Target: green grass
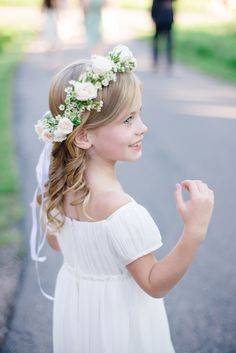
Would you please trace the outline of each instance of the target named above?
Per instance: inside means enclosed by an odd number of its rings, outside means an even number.
[[[177,10],[181,10],[199,12],[205,11],[209,8],[210,0],[200,0],[196,1],[188,0],[179,0],[175,2],[174,3],[174,7],[175,6]],[[117,0],[117,4],[122,7],[132,9],[137,9],[148,10],[151,6],[152,0]],[[40,0],[0,0],[0,6],[33,6],[31,7],[41,6],[42,1]],[[78,0],[68,0],[69,4],[78,6]]]
[[[23,212],[23,210],[21,206],[18,201],[17,195],[16,193],[12,193],[10,194],[1,194],[0,205],[0,211],[1,209],[0,216],[0,229],[6,229],[11,223],[11,226],[22,218]],[[7,203],[7,208],[6,205],[6,201]]]
[[[12,245],[17,243],[18,245],[21,241],[21,235],[18,229],[17,228],[9,229],[9,228],[1,235],[0,242],[0,246],[8,245]]]
[[[182,62],[195,67],[209,74],[213,74],[230,82],[236,84],[236,23],[230,23],[223,25],[217,25],[209,27],[204,27],[196,29],[177,28],[175,32],[175,57]]]
[[[32,7],[41,6],[42,1],[38,0],[0,0],[0,6],[20,6],[20,7],[24,6],[28,6]],[[138,9],[147,9],[150,5],[150,1],[146,0],[142,0],[138,1],[134,0],[118,0],[118,4],[123,7],[127,8]],[[78,6],[78,0],[71,0],[68,2],[72,5],[74,5]]]
[[[41,5],[41,1],[39,0],[0,0],[0,6],[32,6],[39,6]]]
[[[6,55],[5,58],[6,60],[4,64],[5,70],[2,69],[0,73],[1,80],[0,87],[2,93],[0,96],[0,104],[1,108],[0,119],[1,130],[0,149],[0,195],[3,196],[3,194],[14,193],[18,191],[18,187],[16,167],[16,163],[13,157],[14,153],[14,141],[12,137],[11,130],[11,122],[9,118],[11,116],[10,93],[12,89],[11,80],[12,71],[15,63],[11,61],[11,56]]]
[[[196,1],[188,0],[179,0],[173,2],[174,6],[177,11],[184,11],[201,12],[205,11],[209,8],[210,0],[200,0]],[[119,0],[118,2],[120,6],[125,7],[123,8],[138,9],[147,10],[151,8],[152,0],[138,0],[140,1],[134,0]]]
[[[20,31],[16,28],[0,28],[0,106],[1,106],[0,113],[1,138],[0,141],[0,245],[8,243],[15,242],[18,237],[9,235],[13,234],[12,227],[19,221],[22,216],[22,207],[19,200],[19,181],[15,155],[15,144],[13,135],[12,120],[12,103],[13,81],[13,76],[17,63],[22,59],[22,46],[32,37],[33,33],[28,30],[22,30]]]
[[[178,16],[176,16],[177,20],[175,24],[174,37],[174,57],[183,63],[194,67],[206,73],[223,79],[231,83],[236,84],[236,12],[234,12],[235,19],[230,22],[225,22],[218,18],[214,17],[210,10],[210,0],[200,0],[196,1],[186,0],[179,0],[173,3],[176,10],[176,15],[186,15],[180,17],[183,22],[178,21]],[[149,9],[152,1],[146,0],[138,2],[135,0],[119,0],[126,7],[134,7],[138,4],[144,8]],[[142,35],[150,40],[152,33],[143,33]],[[191,18],[191,14],[198,14],[198,17]]]
[[[198,12],[204,12],[208,10],[211,0],[199,0],[195,1],[189,0],[179,0],[175,2],[174,3],[175,8],[177,11],[181,11]]]
[[[232,84],[236,85],[236,20],[228,23],[215,23],[210,26],[199,25],[195,28],[190,26],[175,24],[173,38],[174,36],[174,48],[173,53],[174,59],[185,64],[200,70],[205,73],[222,79]],[[151,41],[152,33],[149,32],[138,35],[140,39]],[[162,38],[160,41],[160,51],[164,49]]]
[[[118,0],[118,2],[119,6],[125,8],[129,9],[142,10],[148,10],[151,6],[151,0],[142,0],[136,1],[138,0]]]
[[[12,78],[16,65],[22,57],[21,49],[24,43],[32,33],[25,31],[19,32],[17,29],[11,28],[0,29],[0,89],[1,93],[0,98],[0,107],[1,105],[0,116],[1,135],[0,144],[0,195],[17,192],[19,188],[18,181],[16,164],[14,156],[14,148],[15,150],[14,140],[12,134],[11,120],[12,116]]]
[[[42,1],[40,0],[0,0],[0,6],[20,6],[20,7],[24,6],[28,6],[32,7],[41,6]],[[140,1],[134,0],[118,0],[117,3],[121,6],[126,8],[139,9],[146,9],[150,7],[151,1],[147,0],[138,0]],[[78,6],[79,1],[77,0],[70,0],[67,2],[71,5]]]

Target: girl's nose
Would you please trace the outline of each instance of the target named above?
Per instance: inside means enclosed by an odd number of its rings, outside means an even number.
[[[140,118],[139,126],[138,124],[137,131],[138,136],[139,134],[143,134],[147,132],[148,131],[148,127],[144,124],[142,120]]]
[[[142,122],[143,128],[143,133],[146,133],[148,131],[148,127],[143,123]]]

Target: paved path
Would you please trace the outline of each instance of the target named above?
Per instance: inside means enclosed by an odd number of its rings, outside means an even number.
[[[215,190],[216,206],[208,237],[190,269],[184,278],[166,297],[166,303],[174,345],[177,353],[232,353],[236,351],[235,329],[236,325],[235,309],[236,283],[233,279],[235,275],[235,256],[236,250],[235,233],[236,225],[235,208],[236,190],[235,177],[236,167],[234,162],[236,151],[235,133],[236,129],[236,89],[217,80],[209,78],[180,66],[175,66],[172,75],[163,72],[155,73],[148,69],[147,55],[149,48],[137,42],[130,42],[130,46],[140,61],[139,74],[144,83],[143,108],[143,117],[149,127],[144,144],[143,158],[139,163],[128,165],[122,162],[119,166],[119,174],[125,188],[138,201],[148,208],[160,227],[165,245],[157,253],[157,257],[161,258],[173,247],[181,233],[182,226],[175,207],[173,193],[176,182],[188,178],[205,180]],[[49,81],[58,68],[86,54],[86,50],[79,45],[76,49],[69,49],[59,53],[29,53],[22,64],[17,69],[15,77],[15,130],[18,156],[20,163],[23,197],[26,206],[25,235],[27,243],[31,224],[29,206],[35,185],[34,170],[41,146],[33,132],[33,125],[47,108],[47,96]],[[52,353],[51,326],[52,304],[39,294],[33,263],[27,258],[10,331],[2,353]],[[47,247],[48,261],[40,267],[44,286],[48,292],[53,293],[55,277],[62,258]]]

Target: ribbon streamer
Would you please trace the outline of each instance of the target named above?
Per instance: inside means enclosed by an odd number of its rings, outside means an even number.
[[[30,205],[32,209],[32,226],[30,238],[30,250],[32,259],[35,263],[37,278],[39,286],[41,292],[46,298],[50,300],[54,300],[54,298],[46,293],[43,289],[41,283],[38,266],[38,262],[43,262],[48,258],[45,256],[40,256],[41,251],[45,243],[46,239],[46,232],[47,234],[46,226],[44,231],[42,231],[42,223],[44,200],[45,184],[48,180],[49,176],[49,170],[52,147],[52,143],[46,143],[40,155],[38,163],[36,167],[36,176],[38,184],[35,191],[33,199]],[[39,217],[37,214],[37,196],[40,192],[42,196],[42,200],[39,211]],[[39,241],[37,245],[38,223],[38,217],[39,219]]]

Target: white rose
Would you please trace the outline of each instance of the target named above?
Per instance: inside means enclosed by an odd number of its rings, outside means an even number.
[[[63,134],[68,134],[72,132],[73,128],[73,124],[70,119],[69,119],[65,117],[59,120],[58,129],[57,131]]]
[[[53,133],[49,132],[48,130],[44,130],[41,135],[42,136],[40,136],[43,141],[46,142],[53,142]]]
[[[93,72],[94,72],[99,75],[103,75],[112,69],[112,65],[111,61],[107,58],[103,56],[93,56],[92,59],[92,68]]]
[[[112,50],[113,54],[120,54],[120,58],[121,62],[124,62],[129,60],[133,58],[133,54],[128,47],[121,44],[117,46]]]
[[[54,139],[52,139],[56,142],[61,142],[66,139],[67,135],[60,130],[56,130],[54,133]]]
[[[81,82],[76,82],[76,84],[74,86],[77,97],[78,100],[85,101],[89,99],[92,99],[97,97],[97,87],[92,84],[93,83],[88,82],[80,83]]]

